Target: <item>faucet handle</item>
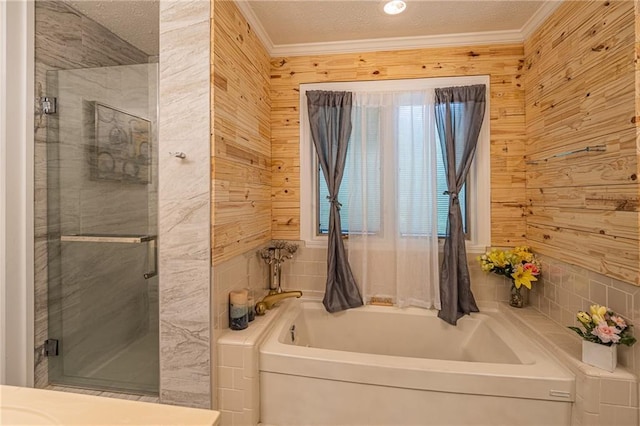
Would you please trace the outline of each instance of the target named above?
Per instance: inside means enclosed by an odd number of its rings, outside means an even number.
[[[258,315],[260,316],[265,314],[267,309],[267,304],[261,301],[255,305],[255,309],[256,315]]]

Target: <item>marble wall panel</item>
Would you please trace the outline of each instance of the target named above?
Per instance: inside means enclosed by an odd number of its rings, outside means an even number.
[[[162,403],[207,408],[212,407],[211,374],[210,249],[210,123],[209,119],[210,103],[209,83],[210,75],[210,17],[211,3],[207,1],[162,0],[160,4],[160,113],[159,124],[160,154],[159,214],[160,320],[160,398]],[[185,152],[186,158],[181,160],[167,153],[176,151]]]

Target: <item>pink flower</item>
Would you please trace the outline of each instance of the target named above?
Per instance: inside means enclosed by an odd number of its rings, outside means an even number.
[[[625,321],[622,317],[615,315],[614,315],[610,317],[610,320],[614,322],[619,329],[624,330],[627,326]]]
[[[524,268],[525,270],[529,270],[533,275],[539,275],[540,272],[538,266],[532,263],[525,263]]]
[[[622,331],[614,326],[608,326],[605,322],[601,322],[590,332],[599,338],[603,343],[607,343],[611,342],[615,344],[619,342],[620,338],[618,334]]]

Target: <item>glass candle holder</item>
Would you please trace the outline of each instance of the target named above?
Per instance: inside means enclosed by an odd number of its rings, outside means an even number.
[[[253,290],[249,289],[246,289],[248,296],[247,300],[248,302],[248,321],[250,322],[254,320],[255,318],[255,303],[254,294]]]
[[[245,289],[240,291],[232,291],[229,295],[229,327],[233,330],[242,330],[248,328],[248,293]]]

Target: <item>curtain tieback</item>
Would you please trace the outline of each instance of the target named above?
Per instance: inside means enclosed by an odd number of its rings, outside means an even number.
[[[443,194],[444,195],[448,195],[455,200],[456,199],[458,198],[458,194],[455,192],[444,191]]]
[[[342,205],[339,201],[338,201],[336,196],[326,196],[327,199],[331,204],[336,206],[339,211]]]

